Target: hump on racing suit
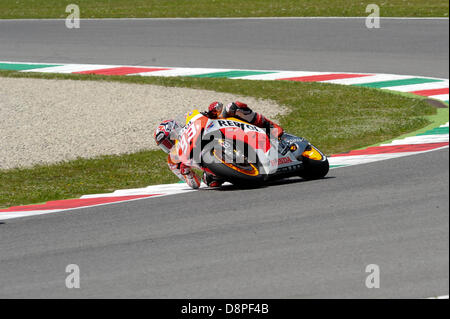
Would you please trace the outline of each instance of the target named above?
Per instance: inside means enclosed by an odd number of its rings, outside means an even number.
[[[211,118],[220,118],[235,117],[247,122],[258,127],[266,129],[267,133],[278,138],[284,133],[284,130],[277,124],[270,120],[262,114],[255,112],[249,108],[247,104],[238,101],[229,103],[225,108],[221,102],[216,101],[211,103],[208,109],[207,116]]]

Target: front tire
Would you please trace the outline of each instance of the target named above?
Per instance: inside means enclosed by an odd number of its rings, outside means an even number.
[[[327,157],[319,150],[311,144],[310,144],[303,154],[302,153],[303,168],[299,176],[307,180],[311,180],[318,179],[322,178],[326,176],[329,170],[329,163]]]

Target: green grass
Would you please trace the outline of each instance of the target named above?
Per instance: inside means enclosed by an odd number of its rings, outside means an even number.
[[[365,88],[318,83],[308,83],[284,81],[259,81],[180,77],[103,76],[93,75],[21,73],[13,71],[0,71],[0,76],[7,77],[116,81],[145,85],[150,84],[175,87],[183,87],[212,90],[273,100],[289,108],[291,114],[278,118],[283,127],[290,133],[306,137],[328,154],[343,152],[384,141],[421,128],[431,123],[424,117],[436,114],[436,109],[421,99],[392,94],[378,89]],[[177,178],[167,168],[164,154],[160,151],[144,151],[133,154],[100,157],[93,159],[80,159],[64,163],[23,169],[0,170],[0,206],[7,206],[40,202],[51,200],[77,197],[84,194],[110,192],[116,189],[142,187],[154,184],[176,182]],[[204,109],[210,101],[205,101],[205,106],[197,106]],[[257,110],[257,105],[251,106]]]
[[[247,0],[139,0],[132,1],[122,0],[3,0],[0,3],[0,19],[22,18],[66,18],[65,9],[68,4],[75,3],[79,5],[82,18],[126,18],[183,17],[259,17],[276,16],[280,17],[293,16],[367,16],[365,9],[368,4],[374,3],[373,0],[364,1],[360,0]],[[390,0],[376,3],[380,6],[380,16],[417,17],[448,17],[450,3],[446,0]]]
[[[128,188],[141,187],[147,184],[145,180],[171,182],[176,182],[177,178],[169,171],[165,162],[166,155],[161,152],[147,151],[119,156],[104,156],[89,160],[80,159],[55,165],[44,165],[29,169],[0,170],[0,207],[24,204],[44,202],[49,200],[73,198],[86,194],[91,194],[101,192],[113,192],[120,184],[120,188]]]
[[[425,117],[432,122],[426,126],[412,132],[407,133],[388,140],[383,141],[375,144],[366,146],[359,149],[362,149],[367,147],[378,146],[381,144],[389,143],[397,139],[403,139],[407,137],[415,136],[426,132],[446,123],[449,121],[449,108],[438,108],[436,114]]]

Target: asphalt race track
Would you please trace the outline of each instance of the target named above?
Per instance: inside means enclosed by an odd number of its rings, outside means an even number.
[[[445,149],[413,156],[331,170],[327,179],[307,182],[298,178],[257,190],[239,190],[229,187],[219,190],[203,190],[190,193],[10,220],[0,224],[0,298],[21,297],[119,297],[190,298],[202,297],[257,298],[419,298],[449,294],[449,170],[449,150]],[[380,30],[367,30],[361,20],[255,21],[182,21],[146,21],[82,21],[81,30],[52,30],[51,25],[62,21],[0,22],[0,61],[68,62],[210,67],[230,67],[327,71],[380,72],[448,77],[448,20],[413,20],[383,21]],[[65,286],[67,264],[79,264],[81,275],[81,288],[68,290]],[[368,289],[365,285],[367,264],[376,264],[380,266],[381,285],[380,289]],[[364,38],[379,38],[378,45]],[[102,41],[101,32],[108,35]]]
[[[389,73],[449,78],[449,20],[381,20],[381,29],[366,29],[365,19],[323,19],[263,20],[157,20],[81,21],[81,29],[67,29],[64,21],[0,21],[0,60],[32,62],[78,63],[141,65],[180,67],[196,67],[322,71]]]
[[[448,292],[448,150],[369,164],[332,170],[328,179],[306,182],[300,179],[263,189],[240,191],[226,189],[222,191],[206,190],[187,194],[72,211],[65,213],[13,220],[0,225],[1,268],[0,297],[169,297],[184,298],[207,297],[289,297],[425,297]],[[81,273],[81,289],[65,289],[65,266],[72,263],[79,264]],[[367,289],[365,285],[365,266],[374,263],[380,265],[381,289]],[[425,169],[423,162],[430,163]]]

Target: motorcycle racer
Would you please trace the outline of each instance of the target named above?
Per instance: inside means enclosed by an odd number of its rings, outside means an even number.
[[[265,128],[268,134],[280,138],[284,131],[281,127],[264,116],[251,110],[247,104],[238,101],[230,103],[224,108],[221,102],[215,101],[209,105],[208,112],[201,113],[212,119],[235,117],[261,128]],[[172,172],[181,180],[186,182],[191,188],[196,189],[200,187],[200,180],[192,169],[183,163],[174,161],[175,156],[171,156],[171,151],[177,139],[177,128],[180,126],[173,120],[162,121],[156,129],[154,135],[156,143],[162,150],[168,154],[168,165]],[[211,172],[203,172],[203,180],[208,187],[218,187],[222,185],[223,181],[217,177]]]

